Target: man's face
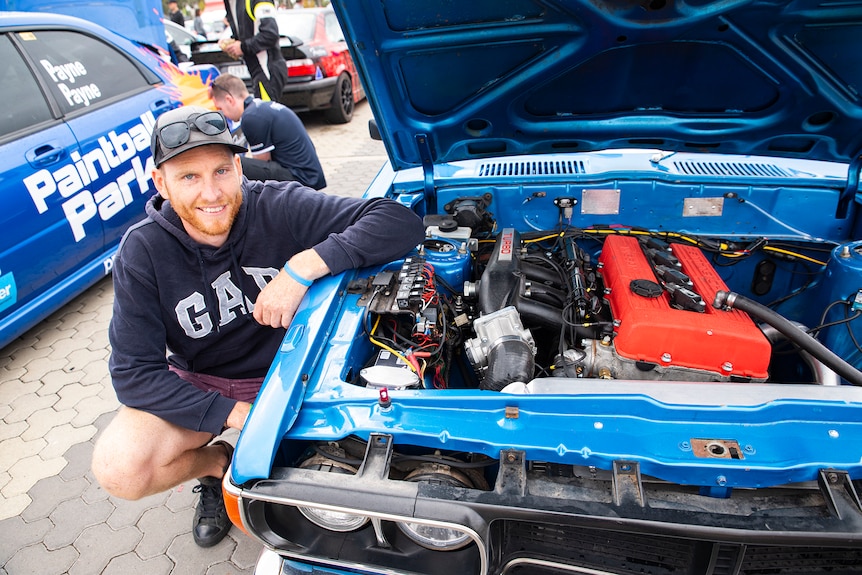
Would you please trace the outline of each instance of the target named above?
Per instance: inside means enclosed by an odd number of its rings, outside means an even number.
[[[242,203],[241,181],[242,177],[240,158],[231,152],[226,146],[216,144],[199,146],[184,152],[166,161],[158,168],[153,170],[153,181],[161,196],[170,201],[173,208],[181,219],[187,232],[196,241],[202,244],[218,247],[224,244]]]

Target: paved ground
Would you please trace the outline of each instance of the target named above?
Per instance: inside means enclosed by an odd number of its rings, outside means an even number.
[[[251,574],[261,546],[234,527],[227,538],[211,549],[200,549],[194,544],[190,530],[197,496],[191,492],[195,481],[134,503],[109,497],[95,482],[89,470],[94,440],[119,407],[106,369],[109,350],[107,331],[113,296],[111,278],[106,278],[0,352],[0,575],[94,575],[99,574],[122,575],[205,575]],[[372,116],[367,102],[360,103],[351,124],[329,126],[320,116],[303,117],[321,160],[328,183],[327,194],[360,195],[386,159],[383,143],[369,139],[367,124]]]

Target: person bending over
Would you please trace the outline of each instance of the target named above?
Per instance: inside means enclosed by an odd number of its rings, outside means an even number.
[[[209,93],[215,107],[231,120],[239,123],[252,157],[243,156],[241,160],[244,174],[250,179],[261,180],[295,180],[318,190],[326,187],[326,180],[314,146],[301,120],[291,109],[279,103],[252,98],[241,78],[228,74],[221,74],[210,84]]]

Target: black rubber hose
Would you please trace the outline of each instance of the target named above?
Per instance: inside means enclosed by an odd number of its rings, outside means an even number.
[[[862,373],[833,352],[816,339],[803,331],[794,323],[767,307],[734,292],[726,292],[721,290],[716,293],[713,307],[719,309],[727,307],[743,311],[773,327],[782,334],[790,341],[809,353],[848,382],[856,386],[862,386]]]

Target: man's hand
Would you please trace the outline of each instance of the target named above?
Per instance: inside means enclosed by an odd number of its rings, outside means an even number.
[[[253,316],[258,323],[276,328],[281,327],[288,328],[300,303],[308,288],[295,280],[282,269],[279,273],[260,293],[255,303]],[[329,273],[329,268],[313,249],[308,249],[296,255],[289,260],[292,271],[307,280],[314,280]]]
[[[243,56],[242,52],[241,43],[234,39],[227,39],[219,41],[219,47],[226,53],[230,56],[235,59],[239,59]]]
[[[243,402],[238,401],[228,416],[226,422],[226,426],[240,430],[242,429],[251,409],[251,403]]]

